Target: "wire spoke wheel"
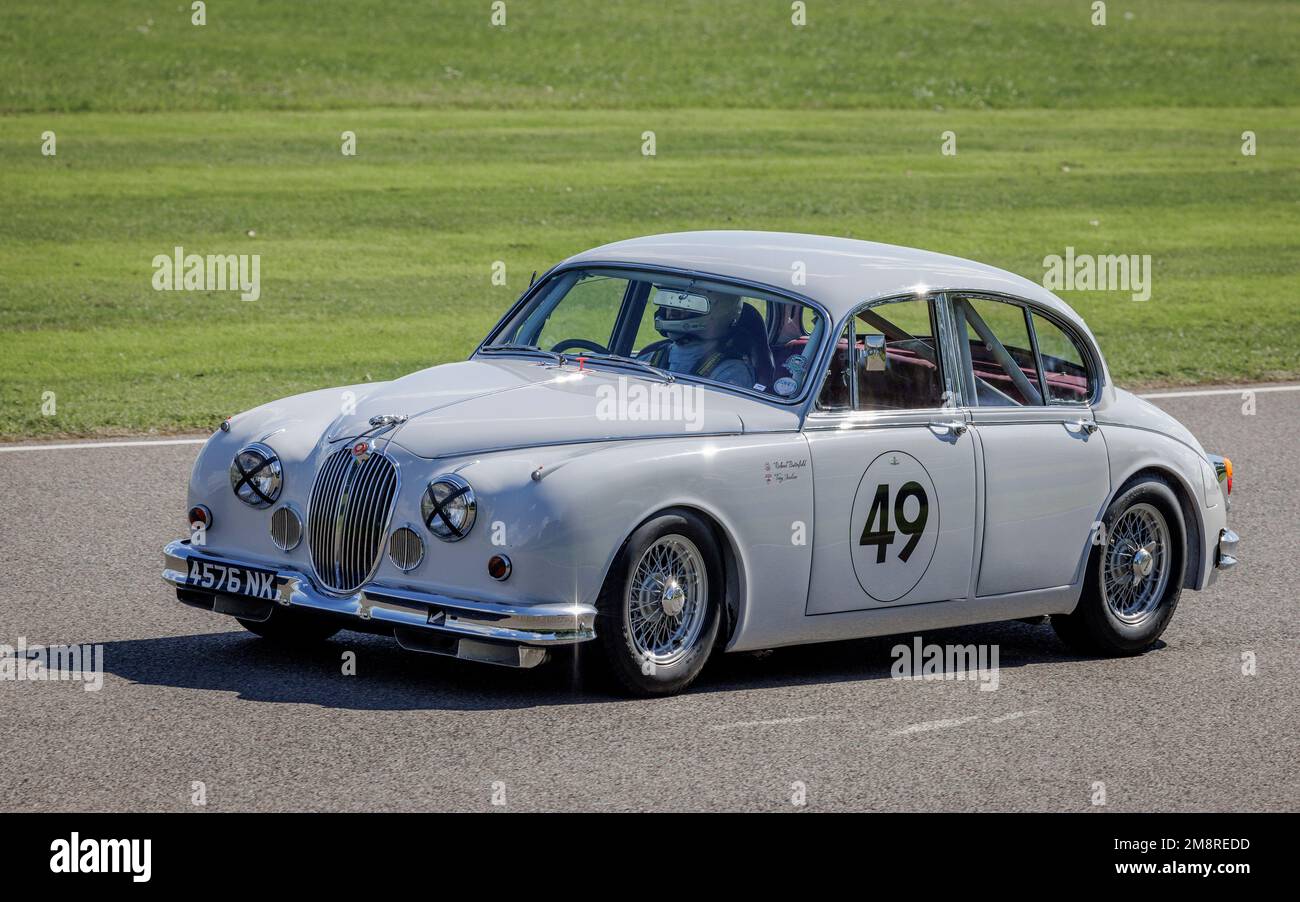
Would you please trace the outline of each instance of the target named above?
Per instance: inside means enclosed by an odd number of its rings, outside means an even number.
[[[1125,624],[1138,624],[1159,607],[1169,581],[1171,565],[1170,533],[1165,517],[1157,507],[1146,503],[1139,503],[1125,510],[1112,527],[1102,562],[1101,586],[1104,599],[1112,614]]]
[[[693,648],[705,623],[708,600],[708,577],[703,557],[694,543],[683,535],[671,534],[657,539],[642,554],[627,585],[624,602],[629,635],[637,654],[659,665],[670,665],[679,660]]]

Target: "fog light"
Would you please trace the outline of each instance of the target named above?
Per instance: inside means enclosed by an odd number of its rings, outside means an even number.
[[[501,555],[496,555],[491,557],[488,563],[488,572],[491,577],[498,581],[504,581],[511,575],[512,569],[512,565],[508,557]]]
[[[209,509],[205,506],[200,504],[191,508],[188,513],[188,521],[191,531],[210,528],[212,523],[212,515]]]

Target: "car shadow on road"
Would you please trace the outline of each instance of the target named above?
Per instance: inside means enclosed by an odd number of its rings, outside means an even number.
[[[236,693],[240,699],[257,702],[311,704],[334,709],[371,710],[501,710],[580,704],[621,702],[627,700],[606,686],[580,678],[574,659],[552,661],[532,670],[516,670],[403,651],[389,638],[345,632],[315,647],[286,648],[239,631],[104,643],[105,672],[139,684]],[[911,645],[912,635],[865,639],[779,649],[765,654],[717,655],[689,691],[693,694],[752,690],[889,679],[894,658],[890,650],[900,643]],[[1077,661],[1057,640],[1049,627],[1017,623],[997,623],[932,631],[922,635],[926,644],[997,645],[1000,669]],[[344,675],[345,652],[355,652],[355,675]]]

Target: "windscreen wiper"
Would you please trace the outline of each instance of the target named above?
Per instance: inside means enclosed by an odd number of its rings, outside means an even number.
[[[562,353],[541,348],[535,345],[509,343],[485,346],[481,351],[488,352],[498,351],[525,352],[543,355],[557,364],[562,365],[568,361],[568,357]]]
[[[589,360],[606,361],[636,366],[659,377],[665,381],[670,383],[675,381],[675,376],[669,371],[639,359],[622,355],[585,352],[574,356]]]

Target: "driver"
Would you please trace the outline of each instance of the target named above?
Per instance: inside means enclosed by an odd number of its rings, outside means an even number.
[[[754,387],[755,374],[751,364],[737,347],[736,327],[741,315],[743,302],[739,296],[713,291],[688,294],[657,288],[654,300],[655,306],[654,323],[656,330],[668,340],[652,346],[647,362],[672,372],[691,374],[746,388]]]

